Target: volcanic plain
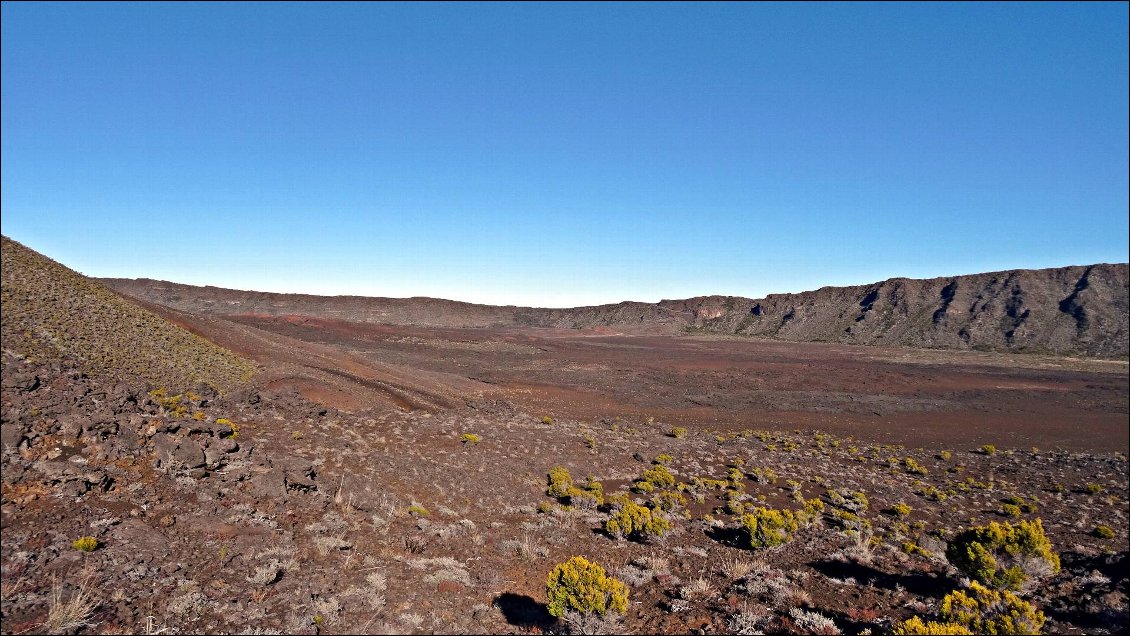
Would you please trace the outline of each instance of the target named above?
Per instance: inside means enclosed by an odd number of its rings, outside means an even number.
[[[375,320],[337,311],[345,300],[271,296],[269,312],[229,290],[87,279],[4,239],[2,631],[6,633],[911,633],[917,619],[954,627],[954,595],[982,600],[965,629],[1010,626],[1017,633],[1120,633],[1128,621],[1128,372],[1120,333],[1086,332],[1086,347],[1110,353],[1105,359],[1052,354],[794,341],[701,329],[701,302],[686,321],[627,318],[570,327],[505,319],[512,308],[474,308],[481,321]],[[1048,316],[1030,336],[1044,347],[1073,347],[1064,330],[1118,322],[1126,291],[1091,269],[1067,273],[1049,308],[1029,296],[1030,316]],[[578,555],[603,567],[628,593],[621,611],[578,610],[555,616],[547,576]],[[1046,535],[1049,549],[998,556],[1021,573],[1006,584],[965,564],[961,547],[990,524]],[[751,519],[792,519],[764,537]],[[447,302],[420,300],[404,304],[418,317]],[[650,522],[626,531],[625,510]],[[738,302],[735,316],[760,305]]]

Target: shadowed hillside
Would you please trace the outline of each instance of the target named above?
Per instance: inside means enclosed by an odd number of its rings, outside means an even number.
[[[116,294],[102,285],[4,236],[2,242],[2,337],[4,350],[44,360],[72,357],[80,361],[87,372],[93,375],[145,382],[177,390],[187,389],[201,383],[220,389],[230,388],[248,379],[256,369],[252,363],[164,320]]]
[[[1128,265],[1124,263],[1031,270],[1017,270],[922,280],[898,278],[868,285],[826,288],[797,294],[776,294],[757,300],[738,297],[711,296],[646,303],[633,302],[565,309],[545,309],[489,306],[426,298],[400,299],[263,293],[184,285],[145,279],[108,279],[103,282],[124,294],[187,312],[212,315],[273,317],[295,315],[368,323],[430,327],[497,327],[520,326],[584,329],[610,326],[623,331],[676,332],[687,330],[777,338],[782,340],[955,349],[972,349],[1109,358],[1127,358],[1130,312]]]

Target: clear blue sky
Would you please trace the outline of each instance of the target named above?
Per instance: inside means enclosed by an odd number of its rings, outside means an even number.
[[[2,232],[89,275],[157,278],[248,289],[397,296],[426,295],[481,302],[561,306],[722,293],[749,296],[879,280],[1128,260],[1128,4],[642,4],[618,5],[162,4],[2,4]]]

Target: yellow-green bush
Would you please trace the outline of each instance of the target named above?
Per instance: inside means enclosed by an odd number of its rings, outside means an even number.
[[[825,512],[825,505],[821,499],[813,498],[803,502],[803,508],[798,514],[798,521],[803,525],[807,526],[818,519]]]
[[[670,522],[663,516],[661,511],[655,511],[630,501],[625,501],[604,524],[605,530],[611,535],[644,541],[660,537],[670,530],[671,526]]]
[[[1115,537],[1115,533],[1113,529],[1108,526],[1104,525],[1098,525],[1093,531],[1093,535],[1099,538],[1105,539],[1109,539]]]
[[[547,495],[554,497],[560,498],[569,496],[570,490],[574,487],[571,476],[566,468],[558,466],[551,469],[548,474],[548,480]]]
[[[100,545],[96,538],[89,536],[84,536],[73,542],[72,547],[77,550],[84,552],[92,552]]]
[[[655,466],[643,472],[639,481],[650,483],[654,488],[661,489],[671,488],[675,486],[675,477],[664,465],[656,465]]]
[[[673,459],[672,455],[664,453],[659,455],[653,460],[653,464],[664,465],[669,464]]]
[[[679,492],[667,491],[662,491],[655,494],[652,498],[651,503],[653,508],[667,512],[676,512],[685,510],[688,502],[686,496]]]
[[[997,589],[1019,589],[1022,584],[1034,576],[1059,572],[1061,566],[1059,557],[1052,549],[1051,544],[1045,533],[1040,518],[1032,521],[1022,521],[1016,524],[995,522],[968,530],[957,535],[948,545],[946,555],[951,564],[975,580]]]
[[[944,622],[963,626],[975,634],[1002,635],[1039,634],[1046,619],[1045,615],[1030,604],[1009,591],[998,592],[973,581],[970,586],[968,592],[960,590],[950,593],[943,600],[938,614]]]
[[[893,515],[900,517],[904,517],[910,514],[912,507],[902,502],[899,502],[891,506],[890,511]]]
[[[781,545],[787,542],[799,527],[799,521],[795,513],[788,509],[778,510],[757,507],[752,513],[746,514],[742,517],[742,523],[749,535],[751,548],[768,547]]]
[[[907,456],[903,461],[905,468],[908,473],[922,475],[928,474],[927,469],[916,461],[914,458]]]
[[[479,435],[470,433],[463,433],[460,439],[464,445],[469,444],[477,444],[481,441],[481,437]]]
[[[671,436],[677,439],[682,439],[687,436],[688,430],[684,427],[674,427],[671,432]]]
[[[547,585],[548,610],[551,615],[559,618],[565,616],[566,612],[571,611],[587,614],[595,613],[604,616],[610,612],[623,614],[626,610],[629,592],[627,586],[622,582],[607,575],[603,567],[580,556],[576,556],[555,567],[548,576]]]
[[[962,625],[954,623],[944,623],[932,621],[925,621],[916,616],[899,623],[893,627],[891,633],[896,636],[972,636],[973,632]]]

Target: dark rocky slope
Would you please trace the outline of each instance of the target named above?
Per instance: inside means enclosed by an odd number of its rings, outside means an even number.
[[[797,294],[774,294],[762,299],[716,296],[646,303],[633,302],[565,309],[545,309],[489,306],[427,298],[390,299],[349,296],[331,297],[239,291],[210,287],[198,287],[145,279],[105,279],[106,284],[124,294],[184,311],[216,315],[305,315],[361,322],[441,327],[492,327],[525,326],[565,328],[609,327],[663,331],[700,330],[708,332],[769,337],[786,340],[957,349],[978,349],[1108,358],[1127,358],[1130,286],[1127,263],[1030,270],[1016,270],[921,280],[898,278],[868,285],[826,288]]]

